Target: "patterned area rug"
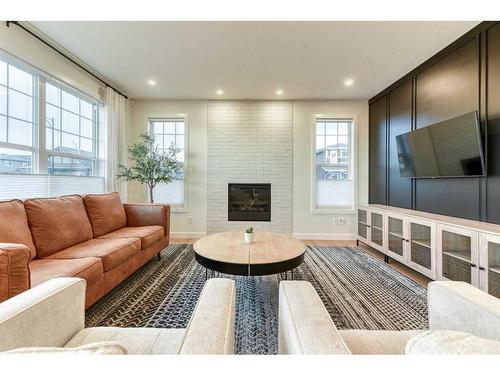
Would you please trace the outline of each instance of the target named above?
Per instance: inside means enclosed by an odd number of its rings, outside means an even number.
[[[426,289],[419,285],[381,261],[354,247],[308,247],[304,262],[294,273],[294,278],[311,282],[320,296],[337,327],[341,329],[385,329],[390,330],[425,329],[427,324]],[[191,245],[172,245],[163,251],[161,261],[152,260],[89,309],[86,314],[86,326],[146,327],[185,328],[188,322],[205,281],[205,269],[196,262]],[[278,314],[278,292],[279,276],[251,277],[220,275],[236,280],[236,317],[235,338],[237,354],[277,354]]]

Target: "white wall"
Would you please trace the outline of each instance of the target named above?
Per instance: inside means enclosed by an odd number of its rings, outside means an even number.
[[[131,109],[130,125],[127,132],[128,144],[137,142],[140,134],[148,129],[147,121],[148,117],[166,117],[183,113],[187,116],[188,136],[188,191],[187,195],[188,203],[187,212],[171,212],[171,232],[180,237],[193,237],[205,235],[207,228],[207,101],[185,100],[136,100],[134,105]],[[128,202],[144,202],[148,201],[147,191],[145,187],[135,183],[128,183]]]
[[[311,238],[339,239],[353,238],[356,231],[355,214],[311,214],[311,159],[312,147],[311,130],[315,114],[353,116],[357,118],[356,128],[357,174],[357,199],[359,203],[367,203],[368,199],[368,100],[329,100],[327,101],[298,101],[290,102],[293,108],[293,183],[291,188],[293,193],[292,232]],[[131,123],[128,134],[129,144],[137,140],[139,134],[147,128],[146,120],[149,115],[163,115],[183,113],[188,114],[189,138],[189,209],[187,213],[172,213],[172,232],[177,236],[192,236],[201,235],[207,232],[207,217],[212,214],[207,210],[207,122],[209,101],[199,100],[137,100],[135,106],[131,108]],[[129,184],[129,201],[147,201],[147,190],[136,184]],[[336,216],[346,218],[346,225],[333,225]]]
[[[356,181],[357,189],[355,196],[358,203],[367,203],[368,199],[368,100],[331,100],[329,101],[294,101],[293,106],[294,144],[293,172],[294,176],[293,193],[293,232],[297,237],[320,239],[353,239],[357,230],[355,213],[326,214],[322,213],[312,213],[312,149],[313,145],[312,132],[316,114],[334,117],[355,117],[356,155],[357,177]],[[345,225],[335,225],[334,222],[337,217],[345,219]]]

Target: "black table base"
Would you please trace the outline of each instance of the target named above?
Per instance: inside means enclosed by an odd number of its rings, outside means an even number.
[[[202,256],[195,252],[195,258],[198,263],[206,268],[206,278],[210,270],[213,277],[213,272],[244,276],[260,276],[278,274],[284,274],[287,280],[287,272],[291,270],[293,280],[293,269],[301,265],[304,259],[304,254],[291,259],[273,263],[249,264],[232,263],[213,260]]]

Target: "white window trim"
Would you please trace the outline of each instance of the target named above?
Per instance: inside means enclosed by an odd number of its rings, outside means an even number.
[[[46,175],[48,171],[48,156],[52,155],[87,160],[93,160],[95,168],[93,176],[72,176],[75,177],[102,177],[100,165],[99,161],[101,157],[98,146],[99,140],[99,109],[94,111],[95,120],[94,127],[95,136],[94,145],[94,155],[90,157],[85,155],[61,153],[47,150],[46,145],[46,105],[45,86],[47,82],[71,94],[95,104],[99,107],[103,105],[102,101],[74,87],[60,79],[34,66],[28,62],[0,48],[0,59],[20,69],[24,70],[35,77],[33,91],[32,95],[34,100],[33,120],[34,128],[32,132],[33,141],[31,146],[27,146],[17,145],[6,142],[0,142],[0,147],[8,148],[32,152],[32,166],[31,171],[28,175]]]
[[[171,212],[180,213],[189,213],[189,188],[188,190],[189,182],[189,121],[188,114],[178,114],[180,113],[172,114],[165,113],[159,114],[155,113],[153,114],[146,114],[145,119],[145,127],[148,132],[150,131],[150,121],[157,119],[157,120],[168,119],[184,119],[184,187],[184,203],[182,206],[173,204],[170,204]]]
[[[357,202],[358,198],[358,174],[357,151],[357,129],[358,119],[357,115],[351,114],[324,114],[312,116],[310,137],[311,136],[310,160],[311,172],[310,178],[311,184],[311,214],[352,214],[356,213]],[[352,155],[351,162],[353,186],[353,197],[352,208],[344,207],[320,208],[316,208],[317,197],[316,174],[316,124],[317,120],[322,118],[333,119],[348,119],[352,121],[351,141],[352,149],[351,151]]]
[[[90,95],[84,91],[70,84],[63,79],[56,76],[38,68],[27,61],[8,52],[0,47],[0,58],[5,61],[13,65],[17,65],[31,74],[39,76],[39,78],[42,78],[46,81],[52,81],[56,83],[59,87],[75,95],[85,99],[91,102],[94,102],[100,106],[104,106],[104,102],[100,98]]]
[[[40,154],[39,156],[40,135],[40,120],[41,116],[40,111],[40,106],[41,100],[39,90],[41,77],[38,70],[29,64],[18,58],[0,49],[0,59],[8,64],[20,69],[33,76],[32,85],[32,92],[31,96],[33,100],[32,113],[32,121],[33,125],[32,134],[32,146],[20,145],[7,142],[0,142],[0,147],[8,149],[30,152],[32,154],[31,171],[28,175],[33,174],[38,174],[39,170]],[[9,105],[8,100],[8,90],[7,93],[7,106]],[[6,88],[9,90],[10,86]]]
[[[90,160],[94,162],[94,176],[79,176],[82,177],[97,177],[102,176],[101,171],[101,166],[99,162],[101,155],[99,155],[99,148],[98,146],[100,137],[99,126],[99,120],[100,122],[98,105],[99,107],[100,103],[94,99],[92,99],[87,95],[72,88],[52,78],[41,77],[40,82],[40,98],[39,102],[44,104],[40,109],[40,118],[46,119],[46,85],[47,83],[80,99],[87,101],[93,105],[93,154],[92,156],[75,153],[69,153],[50,150],[46,149],[46,121],[44,120],[39,126],[40,132],[39,136],[40,140],[39,142],[40,158],[46,165],[39,165],[45,169],[39,169],[47,174],[48,168],[48,156],[56,156],[82,160]],[[80,122],[82,116],[78,114]]]

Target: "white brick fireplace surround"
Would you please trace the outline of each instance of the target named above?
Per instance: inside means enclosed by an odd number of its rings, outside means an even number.
[[[293,110],[291,102],[267,101],[234,101],[220,102],[208,102],[207,163],[207,178],[208,212],[207,229],[209,233],[232,229],[242,229],[249,226],[281,232],[292,233],[293,154]],[[228,221],[228,183],[271,183],[271,222],[246,222]]]

